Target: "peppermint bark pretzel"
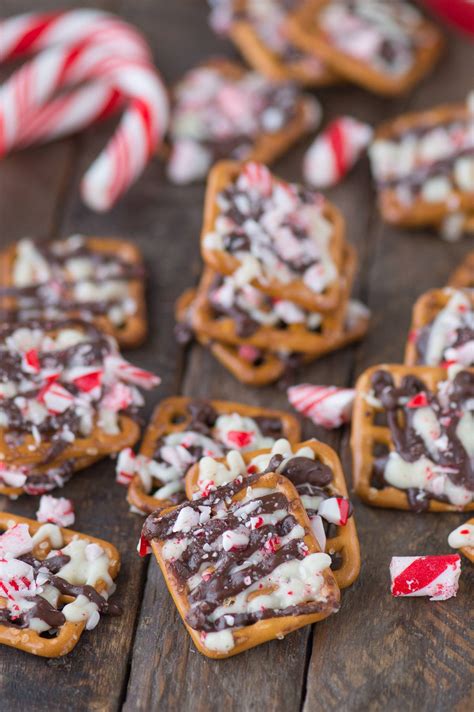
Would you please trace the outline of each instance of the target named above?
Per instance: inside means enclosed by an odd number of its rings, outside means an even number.
[[[456,270],[452,273],[448,281],[448,285],[451,286],[461,288],[474,288],[474,251],[471,251],[466,257]]]
[[[360,555],[359,544],[346,484],[339,458],[332,448],[314,439],[294,445],[281,438],[270,448],[240,453],[232,451],[224,458],[205,457],[191,467],[186,476],[186,494],[190,500],[196,497],[196,492],[203,495],[229,482],[258,472],[262,474],[270,471],[287,477],[295,486],[308,515],[313,532],[321,548],[332,557],[331,567],[339,587],[346,588],[357,579],[360,569]]]
[[[90,630],[96,626],[101,614],[120,615],[120,608],[108,599],[115,589],[114,581],[120,569],[120,555],[114,546],[102,540],[51,524],[44,524],[5,512],[0,513],[0,643],[38,656],[54,658],[67,654],[75,647],[85,629]]]
[[[220,456],[230,448],[246,450],[258,448],[262,443],[273,444],[277,438],[284,437],[293,443],[299,441],[300,427],[295,417],[281,411],[251,406],[240,403],[216,400],[205,401],[183,397],[172,397],[162,401],[156,409],[144,436],[139,455],[135,460],[135,467],[138,471],[130,483],[127,498],[132,506],[147,514],[159,509],[175,505],[185,500],[184,477],[191,464],[205,454]]]
[[[461,553],[474,563],[474,518],[471,518],[462,525],[461,525],[451,532],[448,538],[448,544],[453,548],[459,549]]]
[[[248,63],[255,69],[273,81],[292,81],[305,86],[325,86],[338,82],[338,76],[313,54],[307,53],[298,49],[289,38],[287,27],[288,21],[288,3],[283,0],[236,0],[233,4],[233,16],[227,33]]]
[[[474,143],[472,137],[474,126],[474,114],[469,97],[466,104],[446,105],[420,112],[406,114],[385,123],[379,127],[369,151],[373,175],[378,193],[378,204],[383,217],[387,222],[405,227],[434,226],[442,228],[447,239],[456,239],[463,230],[474,231]]]
[[[397,95],[408,91],[430,71],[438,58],[444,44],[442,36],[436,26],[425,19],[417,9],[403,0],[332,0],[305,0],[289,18],[289,33],[296,45],[322,59],[337,74],[372,91],[385,95]]]
[[[356,257],[355,250],[347,245],[345,251],[347,255],[344,265],[344,287],[340,305],[332,312],[310,312],[289,301],[269,296],[250,285],[239,286],[231,276],[220,278],[210,267],[204,270],[196,295],[193,311],[193,327],[199,333],[221,342],[241,345],[246,344],[276,352],[283,349],[302,353],[310,353],[315,356],[328,350],[334,341],[339,339],[343,331],[349,296],[355,271]]]
[[[252,162],[243,164],[229,161],[222,161],[214,167],[209,176],[206,192],[201,240],[201,251],[204,262],[222,275],[235,274],[240,283],[249,283],[271,296],[291,300],[310,311],[329,311],[335,309],[340,301],[343,287],[344,239],[344,219],[337,209],[319,193],[283,181],[273,176],[264,165]]]
[[[449,369],[421,366],[381,365],[372,367],[359,377],[356,388],[351,441],[356,493],[367,503],[375,506],[417,511],[447,512],[474,509],[474,475],[470,458],[474,435],[472,406],[474,393],[474,370],[455,366]]]
[[[431,366],[436,366],[445,363],[458,363],[464,366],[474,366],[474,290],[463,290],[447,287],[443,289],[431,290],[422,295],[417,301],[414,306],[411,326],[405,352],[405,363],[409,365],[424,364]]]
[[[25,239],[7,248],[0,256],[0,307],[14,314],[16,318],[26,319],[43,315],[56,317],[66,315],[93,320],[101,327],[109,330],[122,346],[133,347],[140,345],[146,336],[147,326],[145,302],[144,267],[140,252],[132,242],[114,238],[85,237],[75,234],[67,239],[40,243]]]
[[[331,342],[324,353],[321,349],[316,353],[302,353],[283,351],[276,353],[247,344],[236,345],[220,342],[193,330],[192,323],[196,290],[188,289],[177,301],[176,312],[178,340],[185,344],[195,337],[200,344],[208,348],[218,361],[240,381],[246,385],[263,386],[286,377],[291,377],[296,368],[328,353],[346,346],[363,338],[368,329],[369,315],[366,309],[357,302],[348,301],[344,329]]]
[[[59,320],[35,320],[19,323],[6,323],[0,326],[0,447],[2,466],[0,470],[0,493],[11,495],[43,493],[63,484],[74,472],[107,455],[134,444],[139,436],[139,428],[134,419],[138,407],[144,403],[138,388],[152,388],[160,382],[156,376],[133,366],[121,358],[113,338],[98,330],[93,324],[72,319]]]
[[[322,553],[311,531],[308,518],[296,490],[289,480],[279,475],[265,474],[230,483],[204,497],[163,512],[150,515],[143,526],[142,540],[149,541],[183,621],[198,650],[210,658],[226,658],[260,644],[283,636],[303,626],[322,620],[339,609],[339,588],[329,567],[330,557]]]
[[[218,159],[225,158],[243,160],[253,160],[270,163],[282,155],[295,143],[319,124],[321,113],[320,104],[310,95],[301,93],[294,85],[271,82],[255,72],[247,71],[241,64],[225,59],[213,59],[189,71],[176,86],[173,93],[174,100],[169,135],[172,149],[168,165],[168,177],[175,183],[182,184],[205,179],[210,168]]]

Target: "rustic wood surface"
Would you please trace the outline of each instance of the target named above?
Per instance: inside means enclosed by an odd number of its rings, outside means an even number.
[[[122,619],[103,619],[98,629],[84,637],[69,657],[48,662],[11,649],[0,648],[0,708],[9,712],[71,710],[184,711],[276,710],[314,712],[320,710],[462,710],[473,709],[469,639],[469,595],[472,591],[472,567],[465,561],[459,597],[446,603],[430,603],[426,599],[392,600],[388,590],[388,565],[391,555],[447,552],[446,534],[464,519],[461,515],[418,515],[370,509],[354,498],[363,562],[360,580],[343,594],[343,607],[336,617],[226,661],[209,661],[196,652],[179,619],[157,566],[137,558],[135,547],[142,520],[128,511],[124,490],[114,482],[114,463],[105,461],[74,477],[60,493],[75,500],[77,529],[110,540],[119,548],[124,562],[116,593],[125,606]],[[160,398],[175,394],[229,398],[272,407],[287,407],[286,398],[275,386],[259,390],[242,387],[199,346],[182,353],[173,340],[173,303],[182,290],[196,282],[201,267],[198,252],[203,186],[176,188],[166,183],[159,159],[152,162],[141,179],[109,214],[97,215],[86,209],[80,201],[77,182],[112,130],[109,124],[63,141],[15,154],[0,162],[0,239],[2,247],[26,235],[63,236],[73,233],[118,235],[135,240],[143,252],[148,269],[149,338],[143,347],[129,356],[138,364],[159,373],[164,380],[159,390],[148,398],[147,413]],[[346,182],[329,193],[348,219],[348,238],[359,250],[360,268],[355,293],[374,310],[371,331],[363,343],[327,357],[304,369],[297,378],[317,383],[351,384],[364,367],[383,361],[400,362],[412,304],[421,291],[444,284],[450,272],[472,246],[470,237],[451,245],[424,231],[408,233],[383,225],[375,209],[368,168],[364,160]],[[229,44],[214,37],[207,27],[204,0],[114,0],[78,3],[62,1],[61,6],[96,6],[116,12],[145,31],[166,80],[173,81],[195,63],[217,53],[235,56]],[[464,38],[450,34],[447,54],[432,75],[408,97],[397,100],[380,99],[349,85],[320,91],[326,119],[345,112],[374,123],[404,111],[462,99],[471,87],[474,49]],[[350,480],[348,431],[329,434],[305,423],[306,435],[315,435],[338,448]],[[58,8],[56,1],[0,0],[0,17],[32,9]],[[299,180],[304,145],[300,145],[274,167],[278,175]],[[13,504],[0,497],[0,508],[34,517],[39,498],[23,497]]]

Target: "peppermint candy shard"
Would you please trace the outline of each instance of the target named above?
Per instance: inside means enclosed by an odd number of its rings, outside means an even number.
[[[318,514],[329,522],[339,526],[343,526],[346,524],[349,517],[350,509],[350,504],[347,499],[340,497],[332,497],[321,501],[318,510]]]
[[[36,514],[37,520],[42,523],[53,523],[63,527],[69,527],[75,522],[74,506],[71,500],[64,498],[59,498],[49,495],[43,495],[40,500],[40,506]]]
[[[459,553],[453,555],[406,557],[393,557],[390,564],[391,586],[391,594],[396,597],[408,597],[429,596],[431,601],[446,600],[456,595],[458,588],[458,583],[461,572],[461,561]]]
[[[152,550],[150,545],[147,539],[142,535],[141,536],[137,546],[137,550],[140,557],[144,557],[150,554]]]
[[[0,558],[4,558],[8,554],[15,557],[21,556],[32,551],[33,547],[33,541],[29,532],[29,528],[27,524],[17,524],[4,532],[0,537]]]
[[[309,384],[301,384],[290,387],[287,391],[287,396],[290,403],[296,410],[312,420],[315,425],[330,429],[334,429],[340,427],[351,420],[353,403],[355,398],[355,389],[341,388],[334,386],[321,386]]]
[[[131,448],[125,448],[118,455],[116,466],[116,482],[122,485],[128,486],[132,480],[136,472],[136,456],[134,452]]]

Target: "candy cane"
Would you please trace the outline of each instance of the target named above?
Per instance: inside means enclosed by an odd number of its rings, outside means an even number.
[[[138,177],[164,135],[168,122],[169,109],[167,93],[162,81],[153,66],[149,49],[137,31],[110,15],[94,11],[73,11],[46,15],[29,14],[0,23],[0,60],[13,58],[41,49],[45,51],[16,72],[0,90],[0,156],[13,149],[36,140],[46,140],[80,128],[97,119],[109,114],[122,96],[129,104],[115,135],[84,176],[81,188],[84,201],[95,210],[107,210],[122,192]],[[57,92],[87,81],[96,81],[104,85],[103,93],[82,87],[78,92],[56,98],[49,107],[45,105]]]

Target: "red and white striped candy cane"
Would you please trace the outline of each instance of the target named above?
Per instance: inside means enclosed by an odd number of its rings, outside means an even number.
[[[46,49],[41,54],[16,72],[0,90],[0,156],[13,149],[36,140],[45,140],[77,130],[98,119],[108,115],[118,104],[120,96],[129,103],[115,134],[86,174],[82,183],[83,198],[88,205],[98,210],[107,210],[141,172],[166,131],[169,111],[167,92],[153,65],[149,49],[138,32],[113,16],[94,11],[73,11],[48,15],[29,14],[0,23],[0,60],[17,57],[39,49]],[[57,92],[78,84],[82,85],[77,92],[54,97]],[[103,84],[102,92],[95,88],[81,87],[88,80]]]

